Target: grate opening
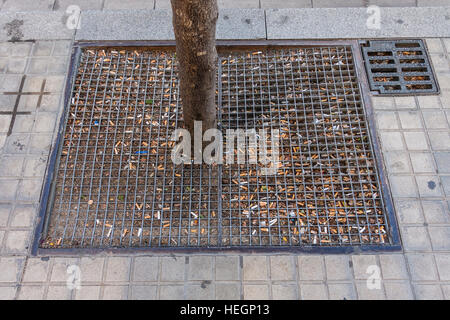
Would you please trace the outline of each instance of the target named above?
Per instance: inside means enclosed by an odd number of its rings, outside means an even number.
[[[149,48],[81,48],[67,107],[47,210],[47,220],[39,244],[40,248],[194,248],[279,248],[373,246],[387,247],[395,244],[396,228],[391,226],[379,176],[351,45],[267,49],[220,50],[217,96],[219,124],[224,135],[230,129],[257,130],[279,130],[279,162],[273,175],[262,174],[261,166],[247,161],[243,164],[197,165],[173,165],[170,155],[175,142],[170,140],[173,131],[183,125],[177,78],[177,64],[173,50]],[[237,152],[231,156],[237,160]]]
[[[422,40],[398,40],[392,41],[376,40],[372,40],[365,43],[361,46],[371,91],[377,91],[381,94],[395,94],[438,93],[439,89],[436,81],[433,72],[426,48]]]

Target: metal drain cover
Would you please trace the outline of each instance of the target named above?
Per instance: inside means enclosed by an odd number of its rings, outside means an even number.
[[[439,89],[430,63],[426,48],[422,40],[395,40],[391,41],[377,40],[369,40],[361,46],[371,91],[377,91],[381,94],[425,94],[438,93]]]
[[[80,46],[76,48],[74,71],[53,165],[50,170],[41,212],[46,217],[38,236],[38,245],[43,251],[58,248],[130,248],[219,250],[242,248],[294,249],[311,250],[318,248],[351,250],[355,247],[378,250],[399,248],[399,238],[387,184],[379,176],[382,167],[379,152],[372,140],[363,100],[358,84],[356,61],[353,52],[358,49],[357,41],[347,45],[325,45],[313,47],[248,48],[234,47],[219,48],[218,93],[219,119],[222,129],[278,129],[281,134],[279,150],[280,165],[274,175],[262,175],[255,164],[173,165],[170,154],[174,143],[170,138],[174,130],[183,124],[178,88],[177,69],[173,48],[92,48]]]

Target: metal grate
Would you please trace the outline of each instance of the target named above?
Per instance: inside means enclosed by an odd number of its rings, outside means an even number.
[[[170,153],[174,143],[170,138],[174,130],[183,125],[178,93],[177,69],[174,53],[168,49],[160,50],[150,48],[100,49],[82,49],[74,78],[59,150],[47,211],[47,221],[40,244],[40,248],[177,247],[223,248],[246,247],[317,247],[379,245],[392,245],[392,232],[387,216],[359,85],[351,46],[340,45],[309,48],[286,48],[224,52],[219,59],[218,96],[219,124],[225,134],[228,129],[278,129],[280,133],[279,160],[275,174],[263,176],[257,164],[189,165],[175,165],[171,162]]]
[[[362,45],[362,50],[371,90],[377,91],[381,94],[404,94],[427,93],[436,93],[439,91],[428,56],[426,48],[422,40],[396,40],[392,41],[372,40]]]

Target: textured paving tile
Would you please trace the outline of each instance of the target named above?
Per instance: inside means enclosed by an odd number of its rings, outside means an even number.
[[[416,296],[416,299],[423,300],[438,300],[443,299],[443,296],[442,291],[439,285],[429,284],[416,284],[412,287],[414,287],[414,291]]]
[[[189,258],[188,275],[188,280],[213,280],[214,276],[214,257],[210,256],[195,256]]]
[[[358,295],[358,299],[363,300],[381,300],[386,299],[386,297],[383,288],[380,283],[380,288],[370,288],[368,287],[366,282],[364,281],[362,282],[357,282],[356,285]]]
[[[203,281],[202,284],[188,285],[186,288],[186,299],[189,300],[210,300],[214,299],[215,288],[211,281]]]
[[[347,280],[352,279],[352,272],[350,266],[350,260],[348,256],[330,255],[332,256],[325,256],[325,262],[326,268],[327,280]]]
[[[57,286],[49,286],[47,291],[46,300],[71,300],[72,298],[72,290],[70,290],[64,285],[59,285]]]
[[[44,291],[45,287],[43,286],[31,285],[29,286],[20,286],[18,298],[20,300],[42,300],[44,295]]]
[[[131,259],[127,257],[110,257],[107,262],[107,267],[106,272],[105,281],[113,282],[120,281],[129,281],[130,263]]]
[[[103,289],[103,300],[123,300],[128,298],[128,286],[104,286]]]
[[[370,269],[368,268],[378,267],[378,264],[376,260],[376,256],[372,255],[354,255],[352,257],[354,276],[354,278],[358,280],[367,279],[371,274]]]
[[[355,289],[352,283],[330,283],[329,285],[328,283],[329,293],[329,299],[332,300],[355,300],[357,297]]]
[[[399,280],[408,279],[408,273],[406,265],[405,257],[401,254],[384,254],[379,256],[382,274],[383,279],[388,280]]]
[[[414,298],[410,283],[408,281],[404,281],[402,282],[384,282],[384,286],[386,295],[387,300],[410,300],[414,299]]]
[[[300,291],[301,299],[304,300],[327,300],[328,298],[327,286],[321,283],[313,284],[301,283],[300,286]]]
[[[420,202],[417,200],[397,200],[395,204],[397,216],[400,222],[410,224],[423,224],[424,220],[421,210]]]
[[[75,299],[78,300],[95,300],[99,299],[101,286],[90,286],[82,285],[80,289],[75,291]]]
[[[133,286],[131,289],[131,299],[138,300],[155,300],[157,296],[157,286],[153,286],[137,285],[138,286]]]
[[[266,285],[244,285],[244,299],[247,300],[265,300],[269,299],[269,293],[268,286]]]
[[[270,256],[270,266],[271,274],[270,276],[272,280],[295,280],[296,278],[295,274],[296,272],[294,257],[288,256]]]
[[[156,257],[136,257],[134,260],[134,264],[133,281],[158,281],[159,265],[159,259]]]
[[[235,256],[216,256],[215,277],[216,280],[239,280],[239,271],[240,267],[239,262],[239,257]]]
[[[215,283],[216,295],[216,299],[219,300],[239,300],[241,296],[241,291],[240,287],[241,287],[240,283],[227,283],[217,282]]]
[[[159,288],[160,290],[160,294],[159,298],[162,300],[179,300],[184,299],[184,286],[182,285],[163,285]]]
[[[412,280],[417,281],[425,281],[429,280],[430,281],[438,279],[435,263],[432,254],[408,254],[407,257],[409,268],[411,274]]]
[[[161,260],[162,265],[161,268],[161,280],[164,281],[177,281],[184,280],[185,260],[185,259],[181,257],[172,258],[166,257],[161,258]]]
[[[280,284],[282,285],[276,285],[272,284],[272,299],[277,300],[294,300],[298,299],[297,290],[297,286],[295,285],[286,284],[286,285]]]
[[[243,261],[243,281],[254,280],[265,280],[268,278],[267,269],[267,258],[264,256],[244,256]]]
[[[324,258],[321,256],[299,256],[298,259],[299,280],[305,280],[309,281],[320,280],[320,281],[325,279],[325,271]]]
[[[46,282],[47,280],[49,269],[49,261],[42,260],[39,258],[31,258],[29,259],[28,259],[24,274],[23,281],[24,282]]]

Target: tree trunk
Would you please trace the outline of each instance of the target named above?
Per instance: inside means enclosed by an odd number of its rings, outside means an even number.
[[[215,37],[218,14],[217,0],[171,0],[173,16],[173,24],[176,41],[176,50],[179,67],[180,94],[182,102],[185,127],[191,135],[194,158],[197,153],[194,149],[194,121],[202,121],[202,138],[205,131],[216,126],[216,106],[215,102],[216,80],[217,56]],[[199,141],[199,147],[204,148],[204,144]]]

